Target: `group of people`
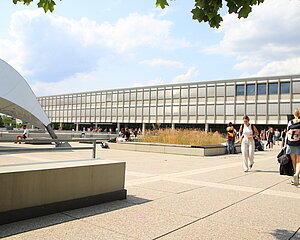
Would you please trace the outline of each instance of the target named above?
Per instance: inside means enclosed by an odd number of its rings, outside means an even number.
[[[117,143],[118,142],[125,142],[130,140],[133,139],[137,138],[142,132],[140,128],[139,129],[137,128],[134,129],[122,128],[118,134],[120,135],[115,139]]]
[[[277,128],[275,131],[270,126],[266,132],[266,135],[264,131],[259,132],[255,125],[251,124],[248,116],[243,117],[243,123],[240,127],[238,131],[235,130],[232,123],[229,123],[226,129],[227,133],[227,143],[228,153],[235,153],[234,143],[240,142],[243,159],[243,164],[244,172],[248,172],[252,168],[254,164],[254,154],[256,147],[256,142],[260,142],[262,138],[267,141],[267,146],[272,149],[274,144],[278,143],[280,145],[279,141],[282,141],[281,146],[283,150],[284,148],[286,154],[290,157],[292,169],[293,174],[291,184],[297,186],[299,185],[300,165],[300,108],[294,111],[294,119],[288,122],[287,128],[285,128],[281,133]]]

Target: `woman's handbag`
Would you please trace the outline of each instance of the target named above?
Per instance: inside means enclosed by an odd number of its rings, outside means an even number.
[[[288,156],[286,153],[286,148],[282,148],[278,155],[277,156],[278,163],[281,165],[285,165],[289,163],[291,159],[289,154]]]

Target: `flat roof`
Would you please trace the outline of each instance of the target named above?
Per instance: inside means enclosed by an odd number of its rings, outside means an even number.
[[[138,89],[157,88],[173,87],[185,85],[200,84],[214,84],[231,82],[234,83],[241,81],[247,82],[245,81],[274,80],[280,79],[295,78],[300,78],[300,74],[295,74],[293,75],[283,75],[277,76],[257,77],[252,77],[233,79],[213,80],[208,80],[193,82],[174,83],[166,84],[152,85],[126,88],[121,88],[102,90],[90,91],[82,92],[78,92],[62,94],[49,95],[43,96],[39,96],[38,98],[50,97],[61,96],[67,96],[71,95],[95,93],[101,92],[116,91],[122,91]]]

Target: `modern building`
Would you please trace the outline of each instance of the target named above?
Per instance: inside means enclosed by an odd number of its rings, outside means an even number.
[[[265,128],[267,125],[282,127],[287,124],[287,114],[291,114],[295,108],[300,108],[300,75],[280,76],[237,79],[229,80],[207,81],[139,87],[88,92],[39,97],[38,100],[53,123],[75,124],[74,128],[79,129],[84,126],[103,127],[132,127],[149,128],[153,124],[158,124],[165,127],[196,127],[208,129],[213,128],[224,128],[224,124],[231,122],[238,124],[242,123],[242,118],[246,113],[250,118],[252,123]]]

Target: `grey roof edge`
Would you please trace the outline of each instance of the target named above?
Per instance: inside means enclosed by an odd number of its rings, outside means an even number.
[[[246,81],[273,80],[291,78],[300,78],[300,74],[292,74],[288,75],[269,76],[263,77],[257,77],[237,78],[233,79],[213,80],[206,80],[194,82],[171,83],[169,84],[149,85],[134,87],[125,88],[121,88],[102,90],[91,91],[79,92],[60,94],[41,96],[37,97],[38,98],[50,97],[63,96],[86,94],[103,92],[118,91],[122,91],[138,89],[158,88],[173,87],[185,85],[208,84],[218,84],[227,82],[232,83],[240,82],[244,81],[245,83]]]

